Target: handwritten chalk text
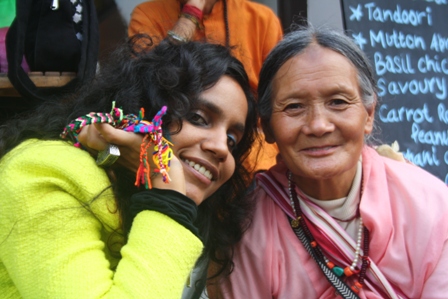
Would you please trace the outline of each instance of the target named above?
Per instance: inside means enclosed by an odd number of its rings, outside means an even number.
[[[376,3],[371,2],[364,5],[368,11],[368,17],[370,21],[375,21],[384,23],[389,21],[395,23],[400,24],[417,26],[425,24],[432,26],[432,12],[430,7],[426,7],[426,10],[424,11],[402,9],[400,5],[396,5],[396,7],[394,10],[388,9],[383,9],[376,6]]]
[[[409,93],[413,95],[428,94],[433,94],[440,100],[445,100],[447,97],[447,92],[446,77],[438,77],[424,78],[419,80],[417,79],[413,79],[409,81],[389,81],[382,77],[378,79],[378,88],[379,90],[378,95],[382,97],[388,94],[393,95],[404,95]]]
[[[374,62],[376,74],[379,76],[381,76],[388,72],[390,73],[399,74],[403,73],[408,74],[414,74],[415,72],[412,66],[412,60],[410,54],[403,55],[394,55],[396,56],[387,55],[383,56],[383,54],[379,52],[374,52]]]
[[[448,58],[444,58],[440,59],[439,55],[435,55],[431,58],[429,54],[419,58],[417,62],[417,67],[420,73],[426,73],[430,72],[437,73],[442,73],[448,75]]]
[[[427,2],[433,2],[438,5],[448,4],[446,3],[448,3],[447,0],[424,0]]]
[[[446,124],[448,124],[448,111],[443,103],[440,103],[438,106],[438,116],[440,121]]]
[[[406,34],[401,31],[394,30],[391,32],[385,32],[381,30],[377,32],[370,30],[370,42],[372,47],[375,47],[378,43],[384,49],[388,48],[392,48],[403,49],[401,48],[410,49],[417,49],[426,50],[426,44],[424,38],[420,36],[412,34]]]
[[[393,108],[389,109],[388,104],[382,104],[379,109],[378,113],[380,120],[384,123],[397,123],[405,121],[410,122],[414,122],[418,124],[422,123],[424,120],[432,124],[434,120],[433,117],[429,115],[429,110],[427,104],[425,103],[422,108],[416,108],[418,109],[403,107],[397,108],[399,109]]]
[[[437,33],[434,33],[432,38],[431,41],[430,49],[438,52],[443,53],[446,51],[448,51],[448,37],[445,37]]]
[[[431,130],[427,131],[421,129],[418,124],[414,123],[412,125],[412,130],[411,137],[417,145],[418,143],[422,144],[437,145],[448,146],[448,130],[442,131],[435,131]]]
[[[433,165],[439,166],[440,162],[437,157],[437,150],[435,146],[432,146],[432,150],[430,151],[424,150],[420,152],[416,153],[412,152],[409,148],[407,151],[403,153],[403,156],[412,163],[421,167],[424,167],[428,165],[434,166]]]

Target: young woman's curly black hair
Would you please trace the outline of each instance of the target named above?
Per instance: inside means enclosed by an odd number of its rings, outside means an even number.
[[[251,179],[251,172],[244,166],[252,145],[257,139],[257,119],[256,106],[243,65],[230,54],[230,49],[220,45],[195,42],[174,45],[167,40],[162,41],[159,45],[153,46],[149,36],[140,35],[132,37],[127,44],[114,52],[105,65],[101,65],[94,81],[87,86],[83,86],[74,94],[56,103],[45,103],[29,116],[21,116],[0,127],[0,158],[21,142],[30,138],[36,138],[52,140],[60,139],[59,134],[70,121],[89,112],[110,112],[113,102],[127,114],[137,114],[142,106],[145,111],[145,116],[150,120],[164,105],[168,107],[167,113],[163,118],[164,128],[176,123],[178,129],[174,134],[179,133],[182,128],[182,122],[197,105],[197,101],[200,93],[212,87],[224,75],[230,76],[241,86],[247,98],[248,112],[244,135],[237,147],[233,152],[236,164],[235,172],[229,180],[213,195],[200,205],[196,223],[205,246],[203,257],[210,258],[218,267],[214,274],[229,273],[232,267],[232,247],[241,237],[249,221],[252,205],[245,194]],[[116,167],[108,172],[115,191],[118,209],[122,220],[126,213],[130,196],[138,191],[134,184],[134,175],[125,169]]]

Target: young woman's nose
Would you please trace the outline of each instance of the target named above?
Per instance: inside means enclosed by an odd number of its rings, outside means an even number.
[[[227,158],[230,152],[228,144],[228,141],[227,132],[223,132],[219,130],[215,130],[214,132],[210,132],[210,134],[206,136],[206,139],[202,142],[202,146],[203,150],[211,152],[221,161],[219,162],[224,162]]]

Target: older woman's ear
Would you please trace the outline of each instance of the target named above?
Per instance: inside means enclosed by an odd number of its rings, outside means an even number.
[[[364,134],[368,135],[369,134],[373,131],[375,115],[375,110],[377,101],[376,100],[376,94],[375,97],[375,101],[369,109],[367,109],[368,117],[367,115],[367,120],[365,126]]]

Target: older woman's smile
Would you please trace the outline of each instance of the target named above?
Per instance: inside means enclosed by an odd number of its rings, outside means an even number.
[[[267,135],[276,141],[282,158],[295,177],[297,185],[312,196],[317,189],[325,180],[326,188],[335,198],[345,196],[356,172],[356,166],[359,159],[364,142],[364,136],[371,132],[373,124],[373,110],[368,112],[362,101],[358,85],[358,77],[356,69],[343,55],[326,48],[312,44],[302,53],[286,61],[279,70],[274,78],[273,107]]]
[[[328,155],[332,153],[336,150],[337,146],[314,146],[312,147],[308,147],[301,150],[303,152],[310,155]]]

